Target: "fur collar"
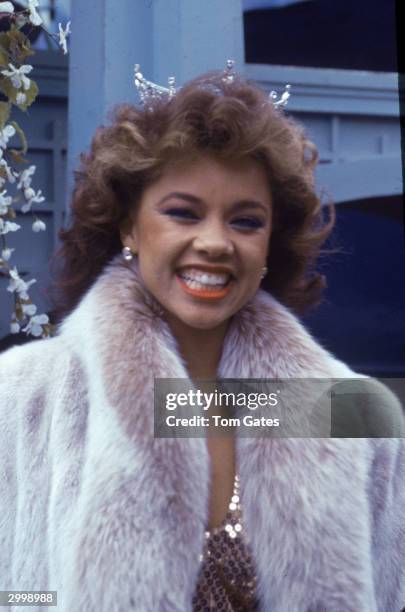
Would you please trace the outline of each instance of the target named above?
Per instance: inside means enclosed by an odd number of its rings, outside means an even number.
[[[209,482],[209,459],[204,439],[153,439],[153,378],[188,378],[174,339],[162,318],[161,308],[142,286],[135,263],[127,264],[117,259],[110,265],[62,326],[61,338],[85,365],[89,399],[87,454],[72,550],[76,551],[67,563],[67,584],[75,594],[75,610],[118,610],[125,609],[171,611],[189,611],[198,571],[208,510]],[[237,442],[237,458],[246,533],[250,538],[258,574],[262,609],[277,612],[315,610],[374,612],[367,499],[365,493],[368,459],[366,442],[360,440],[240,438]],[[309,334],[292,313],[261,290],[233,319],[225,341],[218,376],[226,378],[313,377],[351,377],[353,372],[327,352]],[[107,585],[100,600],[100,593],[92,594],[92,584]],[[118,595],[119,605],[112,604]]]
[[[188,373],[175,340],[163,318],[162,308],[144,286],[140,278],[136,260],[129,264],[117,257],[89,292],[77,309],[64,324],[62,335],[68,339],[75,351],[79,350],[86,367],[90,381],[98,389],[103,388],[114,410],[130,436],[143,433],[148,440],[153,433],[153,413],[149,408],[152,399],[153,379],[158,378],[188,378]],[[219,378],[295,378],[299,379],[322,378],[345,378],[358,376],[343,363],[336,359],[316,342],[292,313],[266,292],[259,290],[252,300],[234,316],[225,339],[218,371]],[[302,403],[290,407],[284,418],[293,424],[298,410],[302,410]],[[140,398],[133,402],[140,388],[149,390],[149,395],[145,393],[145,407],[139,407]]]

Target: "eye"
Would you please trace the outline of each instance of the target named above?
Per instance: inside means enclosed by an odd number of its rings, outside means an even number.
[[[264,225],[263,221],[257,218],[253,217],[242,217],[236,219],[232,221],[232,223],[244,228],[245,229],[258,229],[264,227]]]
[[[172,208],[168,209],[163,213],[166,215],[172,217],[189,220],[194,220],[198,219],[197,215],[191,209],[182,207],[177,207],[179,208]]]

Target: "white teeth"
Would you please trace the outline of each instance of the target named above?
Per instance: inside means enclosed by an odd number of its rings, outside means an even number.
[[[210,290],[215,289],[217,290],[224,287],[226,283],[218,284],[213,284],[198,282],[198,281],[182,277],[183,280],[187,286],[193,289],[200,290]]]
[[[189,269],[191,270],[184,271],[179,274],[182,279],[186,281],[187,285],[193,288],[198,288],[202,286],[220,286],[222,287],[226,285],[229,279],[229,275],[224,273],[210,273]]]

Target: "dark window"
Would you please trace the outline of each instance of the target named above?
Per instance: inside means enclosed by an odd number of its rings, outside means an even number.
[[[245,10],[244,17],[245,43],[245,55],[247,63],[255,63],[380,71],[397,71],[396,31],[395,22],[395,0],[307,0],[290,3],[286,0],[245,0],[245,9],[267,5],[268,8]]]
[[[403,199],[397,196],[337,204],[337,222],[334,234],[333,245],[339,244],[343,252],[323,260],[320,271],[327,276],[328,286],[324,301],[319,308],[305,317],[306,324],[323,345],[358,371],[377,376],[405,376],[405,308]]]

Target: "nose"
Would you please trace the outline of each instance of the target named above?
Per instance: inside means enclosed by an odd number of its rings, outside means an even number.
[[[226,230],[220,222],[207,224],[203,227],[200,226],[198,233],[194,240],[194,248],[199,252],[209,256],[210,257],[219,257],[225,255],[232,255],[234,252],[234,246],[228,235]]]

